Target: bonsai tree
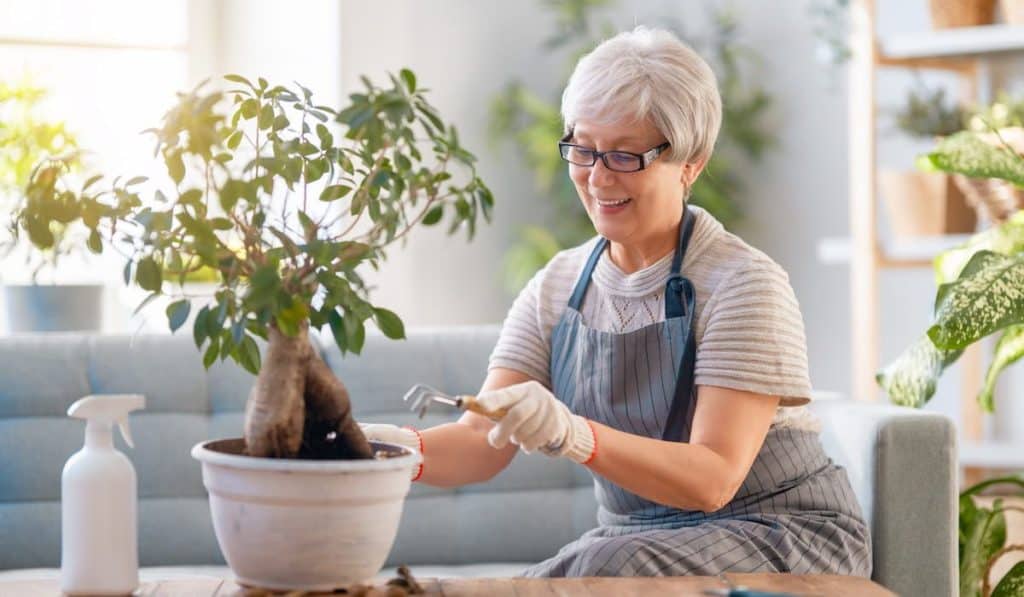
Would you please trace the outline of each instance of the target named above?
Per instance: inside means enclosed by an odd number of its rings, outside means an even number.
[[[438,224],[447,217],[449,234],[464,229],[471,239],[479,216],[489,220],[494,197],[475,172],[473,155],[461,147],[455,127],[444,124],[410,70],[403,70],[382,89],[363,77],[364,91],[350,95],[350,104],[338,110],[315,103],[311,92],[301,85],[291,88],[228,74],[229,92],[203,91],[204,84],[180,96],[159,127],[149,130],[170,182],[165,190],[144,177],[116,178],[107,185],[99,174],[76,186],[67,178],[67,161],[51,160],[36,166],[15,221],[37,247],[47,250],[55,241],[53,229],[78,221],[90,231],[89,246],[98,253],[109,247],[125,256],[124,280],[149,292],[145,302],[178,288],[190,274],[206,267],[216,271],[219,279],[213,298],[197,311],[192,331],[206,367],[229,357],[257,376],[246,406],[244,433],[248,455],[263,457],[370,458],[371,448],[352,417],[348,392],[310,345],[309,328],[329,328],[341,353],[360,353],[370,319],[388,338],[404,338],[403,323],[395,313],[370,303],[360,269],[382,265],[386,246],[403,238],[414,226]],[[183,296],[166,307],[170,330],[179,330],[192,311],[192,299]],[[267,342],[262,358],[258,338]]]
[[[15,83],[0,82],[0,213],[10,214],[20,198],[35,165],[48,157],[61,156],[69,168],[77,167],[78,141],[62,121],[47,119],[40,115],[40,106],[46,95],[46,90],[27,81]],[[55,238],[50,250],[40,255],[31,255],[38,258],[31,264],[33,280],[44,266],[55,267],[59,258],[79,248],[81,244],[66,227],[54,227]],[[3,222],[4,231],[8,234],[0,243],[0,256],[9,256],[18,246],[18,231],[12,220]]]

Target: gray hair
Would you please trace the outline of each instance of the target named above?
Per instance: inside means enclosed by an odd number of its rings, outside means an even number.
[[[571,133],[579,117],[593,119],[603,124],[649,120],[672,144],[667,156],[673,161],[693,162],[710,158],[721,125],[722,111],[716,78],[710,67],[694,50],[667,31],[640,26],[606,40],[579,60],[563,94],[561,111],[566,133]]]

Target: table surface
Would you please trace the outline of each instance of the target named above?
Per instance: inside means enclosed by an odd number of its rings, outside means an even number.
[[[653,595],[672,595],[682,597],[696,597],[705,595],[704,590],[726,588],[725,582],[715,577],[679,577],[633,578],[590,577],[586,578],[471,578],[419,579],[426,595],[449,597],[464,597],[484,595],[496,597],[531,597],[538,596],[583,597],[605,595],[647,597]],[[883,597],[895,594],[864,578],[829,575],[751,574],[725,574],[726,578],[735,585],[768,591],[784,592],[801,597],[819,596],[824,597]],[[135,595],[142,597],[230,597],[252,597],[271,594],[265,591],[244,588],[232,581],[207,577],[192,579],[182,578],[142,583]],[[0,581],[0,597],[52,597],[60,594],[58,580],[42,580]],[[379,585],[364,593],[365,597],[387,596],[386,586]],[[286,595],[294,597],[304,593],[293,592]],[[333,595],[346,595],[343,590]]]

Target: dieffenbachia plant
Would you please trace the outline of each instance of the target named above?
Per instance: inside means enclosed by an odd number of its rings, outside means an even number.
[[[192,331],[206,367],[230,357],[258,377],[246,407],[245,438],[249,455],[276,457],[371,457],[369,445],[352,417],[347,391],[312,348],[307,327],[329,327],[340,351],[359,353],[365,340],[365,322],[371,320],[390,338],[404,338],[403,324],[395,313],[370,303],[359,269],[381,266],[385,248],[419,224],[434,225],[447,217],[449,235],[463,228],[471,239],[479,216],[489,220],[494,197],[475,172],[475,157],[461,146],[455,127],[443,123],[410,70],[403,70],[383,89],[363,78],[365,89],[349,96],[350,104],[338,110],[315,103],[308,88],[276,86],[230,74],[231,91],[184,93],[153,133],[157,152],[171,182],[167,193],[143,177],[119,178],[100,191],[100,176],[92,177],[74,191],[65,179],[61,162],[43,163],[34,173],[17,221],[37,247],[49,247],[53,228],[77,219],[89,229],[89,248],[99,253],[107,246],[125,254],[124,279],[150,292],[147,302],[179,286],[196,270],[210,267],[220,275],[213,301],[198,308]],[[192,299],[183,296],[166,308],[171,331],[179,329],[192,313]],[[262,358],[257,337],[268,342]]]
[[[996,345],[994,359],[988,370],[978,398],[983,408],[988,412],[994,409],[993,392],[995,383],[1002,370],[1024,356],[1024,212],[1018,212],[1004,223],[976,235],[964,244],[941,254],[934,260],[938,287],[934,304],[934,321],[927,331],[893,362],[878,373],[877,380],[895,403],[917,407],[927,402],[934,393],[938,379],[946,368],[957,360],[966,347],[998,331],[1001,335]],[[918,162],[922,168],[982,178],[999,178],[1024,188],[1024,158],[1005,143],[992,143],[976,133],[962,132],[941,141],[935,151],[922,157]]]

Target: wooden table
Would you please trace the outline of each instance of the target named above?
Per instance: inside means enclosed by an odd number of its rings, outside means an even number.
[[[714,577],[626,578],[592,577],[550,579],[508,578],[423,579],[419,581],[429,596],[457,597],[481,596],[506,597],[584,597],[604,595],[620,597],[647,597],[661,595],[684,597],[703,597],[705,589],[725,589],[724,582]],[[867,579],[832,575],[726,574],[732,584],[758,589],[790,593],[796,596],[845,597],[883,597],[896,595]],[[144,583],[135,594],[141,597],[245,597],[270,596],[268,592],[242,588],[232,581],[206,578],[178,579]],[[58,580],[0,581],[0,597],[53,597],[60,594]],[[378,586],[366,596],[383,597],[387,594],[383,586]],[[297,597],[303,593],[294,592],[286,595]],[[346,595],[340,591],[333,595]]]

